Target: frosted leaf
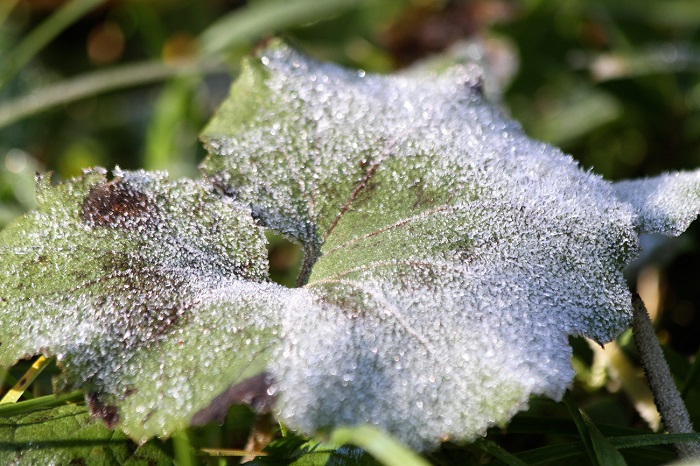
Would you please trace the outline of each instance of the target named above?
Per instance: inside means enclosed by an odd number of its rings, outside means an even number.
[[[201,167],[220,189],[249,206],[264,224],[301,241],[313,266],[306,285],[282,315],[283,345],[271,365],[280,395],[279,414],[286,423],[307,432],[343,424],[375,423],[416,448],[433,448],[440,438],[474,439],[492,425],[504,423],[536,393],[559,399],[572,379],[568,335],[584,335],[606,343],[628,326],[631,314],[630,296],[621,271],[638,251],[631,206],[616,200],[611,184],[579,168],[571,158],[550,146],[530,140],[480,96],[480,69],[467,63],[438,72],[417,68],[396,76],[375,76],[315,62],[278,43],[246,62],[230,96],[202,134],[210,154]]]
[[[264,281],[268,270],[264,234],[251,218],[248,209],[222,198],[206,182],[168,181],[164,174],[116,171],[114,180],[107,181],[104,170],[97,170],[63,184],[52,187],[48,178],[38,180],[39,209],[18,219],[0,234],[0,365],[9,366],[20,358],[40,353],[56,356],[63,370],[63,385],[85,389],[93,413],[139,441],[184,427],[225,390],[262,373],[278,336],[278,312],[284,289]]]
[[[689,172],[681,172],[671,173],[649,178],[616,182],[614,186],[619,199],[632,205],[638,214],[635,224],[641,233],[657,233],[675,236],[681,234],[700,213],[700,170]]]

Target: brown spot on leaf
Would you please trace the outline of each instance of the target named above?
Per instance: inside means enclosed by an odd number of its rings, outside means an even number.
[[[197,412],[191,420],[191,425],[203,425],[214,421],[223,422],[230,406],[234,404],[247,404],[253,409],[259,412],[266,412],[270,410],[276,401],[276,396],[268,394],[268,391],[272,385],[273,381],[270,373],[263,373],[245,380],[232,386],[214,399],[210,405]]]
[[[100,401],[97,393],[90,393],[87,398],[87,402],[92,416],[102,420],[108,428],[112,429],[119,421],[118,407],[111,405],[106,405]]]
[[[137,388],[133,386],[130,386],[125,389],[123,394],[124,398],[128,397],[137,393],[138,391],[138,389]]]
[[[133,186],[120,180],[99,184],[92,187],[88,195],[83,201],[81,213],[83,219],[92,227],[105,227],[129,229],[141,229],[154,226],[157,216],[157,211],[155,203],[152,197]]]

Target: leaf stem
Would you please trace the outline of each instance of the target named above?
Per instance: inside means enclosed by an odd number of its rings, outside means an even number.
[[[42,355],[40,355],[25,374],[20,379],[5,395],[0,401],[0,405],[11,403],[16,403],[21,397],[27,388],[49,364],[51,360]]]
[[[640,354],[641,360],[643,366],[659,412],[666,430],[671,434],[682,433],[690,433],[694,431],[688,412],[677,389],[656,336],[652,323],[644,304],[638,294],[634,293],[632,298],[633,310],[633,332],[636,345]],[[673,445],[681,459],[700,457],[700,443],[693,442],[691,443],[677,443]]]
[[[295,287],[302,287],[308,283],[308,280],[311,274],[312,268],[315,263],[320,255],[317,248],[310,246],[309,247],[305,246],[303,249],[303,257],[302,262],[299,273],[296,280]]]

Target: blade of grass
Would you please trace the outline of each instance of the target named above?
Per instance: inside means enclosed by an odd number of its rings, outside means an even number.
[[[217,54],[232,46],[247,41],[259,38],[263,34],[272,33],[288,27],[322,19],[359,5],[362,0],[298,0],[294,1],[286,0],[276,0],[278,1],[259,2],[247,7],[236,10],[220,19],[203,32],[200,37],[202,50],[205,55],[212,55]]]
[[[7,417],[30,412],[41,409],[49,408],[72,402],[76,402],[82,400],[84,396],[83,392],[79,391],[75,391],[59,396],[49,395],[40,397],[30,400],[0,406],[0,417]]]
[[[6,84],[48,43],[70,25],[85,14],[106,0],[72,0],[64,5],[38,26],[32,30],[12,52],[1,60],[5,63],[5,68],[0,76],[0,88]]]
[[[626,466],[626,462],[622,456],[612,444],[605,438],[592,421],[585,413],[577,407],[570,392],[567,392],[564,396],[565,404],[579,431],[582,440],[592,464],[600,466]]]
[[[229,457],[258,456],[268,456],[268,453],[261,451],[257,452],[253,452],[245,450],[235,449],[228,449],[206,448],[200,448],[200,451],[209,456],[216,457]]]
[[[153,116],[148,126],[144,154],[142,164],[146,170],[166,170],[174,176],[179,175],[178,171],[182,170],[181,166],[185,164],[185,158],[187,154],[187,149],[180,139],[173,136],[181,133],[186,124],[189,104],[197,84],[194,80],[182,77],[175,79],[164,85],[153,111]]]
[[[0,374],[4,374],[4,379],[0,375],[0,386],[4,385],[16,385],[19,381],[11,375],[8,369],[0,368]],[[36,397],[30,392],[25,392],[24,395],[25,399],[33,399]]]
[[[389,466],[429,466],[429,463],[417,454],[381,430],[373,426],[367,425],[356,426],[358,427],[346,428],[339,428],[333,431],[330,442],[338,445],[349,443],[353,444],[362,448],[384,465]]]
[[[473,443],[474,445],[495,458],[499,460],[504,464],[510,466],[527,466],[527,463],[512,454],[508,452],[495,442],[487,439],[479,439]]]
[[[219,72],[228,72],[227,68],[218,62],[185,61],[174,64],[166,64],[158,60],[120,66],[107,70],[102,70],[87,74],[38,89],[30,94],[0,105],[0,128],[7,126],[22,119],[55,107],[109,91],[166,80],[179,75],[186,75],[209,74]]]
[[[174,453],[174,463],[179,466],[193,466],[199,463],[198,462],[195,456],[195,451],[192,447],[189,438],[189,436],[186,430],[181,430],[174,433],[172,438]]]
[[[0,401],[0,405],[11,403],[16,403],[29,386],[49,364],[52,361],[41,354],[34,362],[24,375],[20,379],[5,395]]]
[[[609,440],[611,444],[618,448],[629,448],[653,446],[689,442],[696,442],[700,440],[700,433],[683,433],[679,434],[652,434],[610,438]]]
[[[581,442],[574,442],[537,448],[520,453],[517,455],[520,460],[531,466],[542,464],[549,465],[564,464],[564,460],[568,460],[586,456],[586,450],[584,446]],[[501,466],[509,464],[499,460],[493,462],[493,466]]]

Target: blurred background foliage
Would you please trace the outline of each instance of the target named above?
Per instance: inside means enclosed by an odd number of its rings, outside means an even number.
[[[222,100],[237,72],[238,60],[264,38],[280,34],[314,57],[374,72],[392,72],[465,39],[482,42],[499,103],[533,137],[556,145],[610,180],[658,174],[663,171],[700,167],[700,2],[693,0],[306,0],[3,0],[0,4],[0,227],[33,205],[33,172],[51,170],[60,178],[76,176],[84,166],[119,166],[123,168],[167,169],[174,176],[197,176],[197,164],[205,154],[196,136]],[[700,340],[698,306],[700,302],[700,232],[696,225],[678,241],[648,239],[660,246],[632,274],[656,317],[673,371],[686,395],[695,424],[700,426],[700,392],[695,389],[698,370],[693,364]],[[630,335],[625,335],[604,353],[582,340],[574,340],[578,400],[597,422],[648,430],[640,399],[640,371]],[[511,452],[554,443],[567,429],[551,424],[532,427],[527,416],[567,414],[562,406],[543,400],[511,424],[508,437],[494,434]],[[275,280],[291,285],[299,252],[280,238],[271,234],[270,269]],[[641,450],[633,464],[656,464],[673,456],[668,449]],[[446,445],[433,461],[451,465],[453,454],[463,458],[468,449]]]

